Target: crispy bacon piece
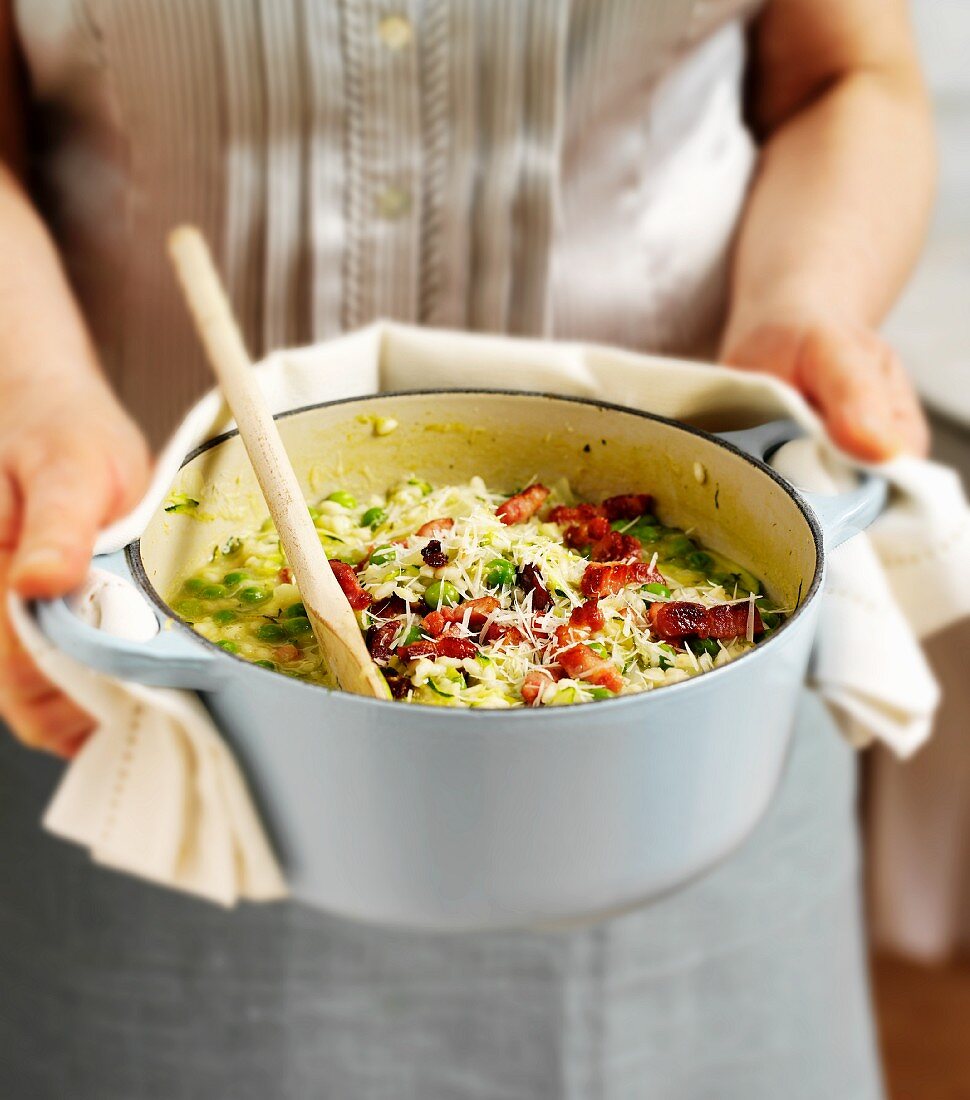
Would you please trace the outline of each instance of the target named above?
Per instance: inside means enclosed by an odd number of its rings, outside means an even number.
[[[601,503],[606,515],[610,520],[638,518],[651,510],[655,499],[650,494],[625,494],[608,498]]]
[[[703,605],[684,601],[653,602],[647,610],[652,631],[664,640],[681,640],[693,634],[698,634],[705,624],[705,609]]]
[[[520,644],[526,638],[517,627],[504,625],[494,621],[486,631],[484,638],[486,643],[499,646]]]
[[[373,618],[386,619],[403,616],[407,612],[409,604],[396,594],[373,604],[370,608],[370,614]]]
[[[518,572],[518,584],[527,593],[532,592],[532,607],[534,611],[546,611],[552,604],[552,599],[544,584],[542,577],[537,568],[531,563],[523,566]]]
[[[530,672],[524,677],[520,690],[523,701],[528,705],[533,706],[539,705],[542,691],[547,684],[555,682],[563,678],[563,673],[558,669],[548,669],[546,670],[537,670]]]
[[[596,600],[589,600],[571,611],[569,625],[575,628],[591,633],[602,630],[605,624],[603,614]]]
[[[563,537],[566,545],[575,549],[580,549],[605,537],[611,532],[609,521],[604,515],[597,515],[588,520],[582,520],[567,527]]]
[[[591,634],[602,630],[604,626],[604,618],[596,600],[590,600],[579,607],[572,609],[569,621],[556,629],[556,637],[560,646],[568,646],[585,638]]]
[[[561,651],[558,655],[559,663],[571,679],[578,679],[605,688],[614,693],[618,693],[622,690],[623,682],[620,672],[613,663],[600,657],[584,643],[578,643]]]
[[[548,517],[549,521],[565,526],[590,522],[593,518],[600,517],[610,520],[638,518],[651,510],[655,499],[650,494],[623,494],[608,498],[599,504],[583,503],[572,507],[561,505],[551,510]]]
[[[642,545],[634,536],[616,531],[609,530],[605,536],[593,544],[590,556],[594,562],[610,562],[636,560],[642,558]]]
[[[587,599],[598,598],[617,593],[624,587],[649,583],[664,583],[664,578],[655,567],[643,562],[609,562],[605,563],[592,563],[586,567],[581,584],[581,592]]]
[[[564,527],[587,523],[597,517],[606,518],[606,514],[602,505],[584,503],[574,506],[559,505],[553,508],[547,518],[549,522],[556,523]]]
[[[449,559],[442,549],[440,540],[435,539],[431,539],[428,543],[421,551],[421,555],[425,563],[432,568],[440,568],[448,564]]]
[[[288,584],[293,582],[292,572],[288,567],[284,566],[278,571],[278,578],[281,583],[286,583]]]
[[[425,631],[435,637],[440,636],[451,621],[447,614],[450,609],[442,608],[443,609],[433,611],[422,620],[422,626]]]
[[[496,514],[504,524],[509,526],[524,522],[536,513],[549,495],[550,490],[541,484],[534,484],[515,494],[496,508]]]
[[[708,608],[705,619],[705,638],[723,639],[744,636],[747,632],[750,605],[748,601],[718,605]],[[757,636],[764,633],[764,625],[756,605],[753,612],[753,634]]]
[[[394,641],[400,629],[400,622],[395,619],[379,625],[374,625],[369,628],[366,637],[366,644],[375,664],[381,667],[386,667],[394,653]]]
[[[455,523],[455,519],[448,517],[440,517],[427,522],[417,529],[415,534],[422,537],[435,537],[453,528]]]
[[[442,634],[449,624],[461,622],[469,611],[469,627],[474,630],[480,630],[490,615],[500,607],[499,600],[491,595],[468,601],[464,601],[451,608],[443,607],[432,612],[423,619],[422,625],[426,631],[437,637]]]
[[[681,641],[694,634],[701,638],[727,639],[746,635],[749,612],[749,602],[742,602],[705,607],[700,604],[683,601],[651,603],[648,614],[653,632],[666,641]],[[759,612],[754,608],[754,635],[763,634],[764,628]]]
[[[649,510],[653,503],[653,498],[646,494],[628,494],[609,498],[600,505],[581,504],[573,508],[562,506],[552,509],[548,519],[566,527],[563,540],[567,546],[578,550],[591,545],[591,559],[598,562],[617,561],[639,558],[642,553],[641,543],[634,536],[611,530],[610,520],[638,518]]]
[[[363,610],[372,604],[372,598],[361,585],[353,568],[349,565],[338,560],[330,559],[329,564],[352,609],[357,610]]]
[[[458,637],[446,633],[437,638],[417,641],[409,645],[399,647],[396,654],[404,660],[415,660],[421,657],[435,658],[441,656],[463,659],[474,657],[478,651],[478,647],[470,639]]]

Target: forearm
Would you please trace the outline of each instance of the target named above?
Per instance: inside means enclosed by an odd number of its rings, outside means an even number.
[[[6,394],[29,386],[40,400],[44,394],[57,396],[80,387],[105,387],[93,348],[49,233],[18,180],[9,169],[0,162],[0,235],[6,260],[0,267],[0,387]]]
[[[739,235],[734,264],[725,350],[759,323],[782,320],[793,310],[864,325],[877,325],[897,295],[919,251],[932,198],[934,170],[932,135],[925,99],[917,77],[863,70],[848,74],[778,127],[767,141]]]

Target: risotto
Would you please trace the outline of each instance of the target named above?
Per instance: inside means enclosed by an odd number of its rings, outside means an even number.
[[[651,690],[692,677],[736,659],[777,626],[783,615],[768,604],[759,580],[741,566],[706,547],[691,533],[659,521],[651,495],[636,492],[596,502],[576,502],[565,482],[550,489],[536,483],[509,495],[490,490],[481,479],[438,488],[412,477],[383,494],[361,502],[339,488],[310,509],[321,543],[395,698],[417,703],[491,708],[573,704]],[[257,530],[243,531],[214,549],[209,563],[183,581],[170,600],[173,609],[201,635],[236,656],[281,673],[333,687],[270,520]]]

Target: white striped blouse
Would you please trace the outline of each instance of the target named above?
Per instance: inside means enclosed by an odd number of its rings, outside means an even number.
[[[216,250],[253,352],[324,338],[380,316],[451,327],[602,340],[637,348],[690,351],[712,336],[722,304],[726,256],[755,156],[740,113],[743,24],[758,0],[18,0],[15,13],[35,97],[34,163],[38,197],[55,231],[108,370],[124,400],[157,439],[206,384],[206,374],[163,254],[165,232],[188,219],[202,226]]]

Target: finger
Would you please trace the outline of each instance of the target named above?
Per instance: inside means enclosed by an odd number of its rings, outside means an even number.
[[[0,469],[0,549],[7,549],[12,548],[15,542],[19,525],[18,519],[19,503],[13,480],[8,471]]]
[[[27,747],[48,752],[63,758],[72,758],[94,731],[94,721],[71,700],[59,692],[54,692],[49,696],[28,704],[12,706],[5,716],[9,722],[14,737]]]
[[[867,461],[883,461],[901,450],[890,394],[881,355],[863,340],[812,334],[804,340],[796,365],[796,384],[819,409],[834,441],[845,450]]]
[[[64,757],[74,756],[94,728],[94,723],[88,714],[61,693],[40,671],[20,644],[4,611],[6,604],[6,578],[11,554],[0,549],[0,712],[8,723],[14,736],[26,745],[43,749]]]
[[[929,458],[931,447],[931,432],[929,424],[921,408],[917,406],[915,409],[904,407],[895,409],[896,433],[902,441],[902,452],[921,458]]]
[[[74,447],[42,460],[32,456],[17,470],[20,494],[23,501],[20,540],[11,568],[10,585],[24,597],[50,597],[65,592],[83,579],[97,532],[103,522],[115,492],[111,473],[101,455],[83,447]]]
[[[929,425],[918,396],[900,359],[891,349],[887,348],[888,368],[890,379],[890,397],[897,434],[902,442],[902,449],[919,457],[927,457],[930,450],[931,435]]]
[[[132,429],[130,438],[125,440],[123,444],[111,450],[108,461],[112,480],[116,489],[115,498],[110,504],[104,521],[111,521],[125,514],[139,502],[148,487],[152,466],[152,459],[146,443],[140,433]]]

